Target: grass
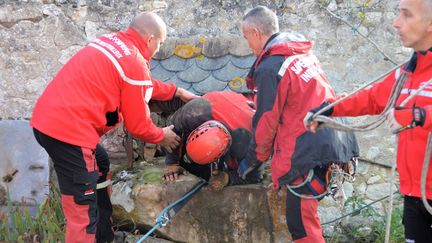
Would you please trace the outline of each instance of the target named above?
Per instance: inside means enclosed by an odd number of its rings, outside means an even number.
[[[404,229],[402,223],[402,217],[403,211],[401,207],[398,207],[393,209],[391,220],[390,242],[405,242],[404,231]],[[372,226],[372,230],[373,234],[375,237],[375,242],[380,243],[384,243],[385,241],[385,231],[386,223],[384,219],[381,222],[377,221]]]
[[[7,212],[2,215],[2,219],[0,223],[0,242],[4,241],[7,242],[64,242],[65,228],[65,223],[60,201],[60,195],[59,190],[55,187],[51,185],[50,193],[43,203],[39,206],[37,215],[32,217],[27,207],[19,207],[12,204],[8,193],[7,208]]]
[[[333,235],[329,238],[327,238],[327,242],[366,242],[383,243],[385,242],[386,226],[386,216],[379,212],[370,206],[350,216],[352,217],[357,216],[374,220],[371,225],[354,226],[350,225],[343,227],[340,223],[335,225],[335,230]],[[391,226],[389,242],[394,243],[405,242],[404,233],[404,228],[402,224],[403,205],[399,202],[398,206],[394,206],[391,218]],[[366,205],[367,204],[364,199],[357,196],[352,196],[344,203],[344,212],[351,212]],[[365,232],[365,226],[368,228]]]

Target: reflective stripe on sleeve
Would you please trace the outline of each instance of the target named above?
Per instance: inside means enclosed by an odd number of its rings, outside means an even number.
[[[278,75],[282,77],[283,77],[286,71],[286,70],[295,59],[304,56],[304,54],[300,54],[300,55],[289,56],[288,59],[287,57],[279,70]]]
[[[93,47],[102,52],[113,64],[116,68],[122,79],[126,82],[133,85],[144,86],[153,86],[153,84],[151,80],[133,80],[126,76],[121,66],[118,62],[115,57],[110,54],[106,49],[99,45],[95,43],[90,43],[89,46]]]

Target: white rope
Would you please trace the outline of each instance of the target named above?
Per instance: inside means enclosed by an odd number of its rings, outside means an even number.
[[[427,142],[427,146],[423,164],[421,178],[421,197],[424,205],[427,211],[432,215],[432,208],[429,204],[427,200],[426,189],[426,180],[429,167],[430,159],[432,148],[432,137],[431,133],[429,133]]]
[[[350,93],[345,97],[336,101],[320,110],[313,115],[312,118],[315,119],[316,117],[317,116],[330,109],[334,106],[340,103],[353,95],[358,92],[362,90],[376,82],[381,80],[392,72],[401,67],[404,64],[401,64],[397,66],[383,74],[382,74],[374,79],[370,82],[363,85],[357,89]]]
[[[364,124],[359,124],[353,125],[345,124],[326,116],[320,115],[316,115],[326,111],[323,109],[319,111],[315,114],[315,120],[324,123],[325,126],[333,128],[338,130],[345,131],[350,131],[361,132],[370,131],[378,127],[385,122],[388,111],[395,106],[396,101],[398,97],[407,78],[407,74],[404,73],[397,78],[395,83],[392,88],[388,101],[382,113],[377,116],[374,120],[368,123]],[[345,100],[354,94],[361,90],[360,88],[354,92],[350,94],[342,99],[335,102],[326,107],[324,107],[329,109],[335,105]],[[363,88],[368,86],[362,86]],[[379,79],[374,82],[379,80]]]
[[[334,106],[342,102],[361,90],[381,79],[402,66],[401,64],[384,74],[380,76],[371,82],[362,86],[345,97],[327,106],[320,110],[312,116],[313,120],[324,123],[325,126],[344,131],[350,131],[361,132],[373,130],[381,125],[386,120],[386,116],[389,115],[390,109],[394,107],[404,84],[407,78],[406,72],[398,76],[395,83],[392,88],[389,99],[382,113],[374,120],[363,125],[348,125],[344,124],[326,116],[320,115]],[[432,135],[429,133],[425,155],[422,169],[421,180],[421,198],[427,211],[432,215],[432,208],[427,201],[426,188],[426,181],[432,148]],[[387,213],[386,228],[385,242],[388,243],[390,235],[391,218],[393,205],[393,186],[395,178],[396,161],[392,165],[390,183],[390,187],[389,208]],[[408,96],[400,105],[402,107],[406,105],[412,98],[416,96],[432,82],[432,78],[429,81],[425,83],[417,90]]]
[[[387,209],[386,228],[385,241],[383,242],[387,243],[389,242],[391,225],[391,218],[393,207],[393,186],[395,179],[396,162],[393,162],[392,165],[391,169],[390,184],[390,193],[388,202],[389,206],[388,211]]]

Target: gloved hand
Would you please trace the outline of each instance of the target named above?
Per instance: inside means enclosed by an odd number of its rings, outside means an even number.
[[[219,191],[223,189],[224,187],[228,185],[229,181],[229,177],[228,173],[216,170],[215,170],[210,178],[209,183],[210,188],[215,191]]]
[[[177,180],[180,175],[186,175],[188,174],[186,170],[177,164],[169,164],[165,166],[164,170],[164,174],[161,178],[165,181],[173,181]]]
[[[263,163],[257,160],[251,161],[250,161],[245,158],[244,157],[239,163],[237,172],[242,179],[245,180],[247,175],[253,170],[258,167]]]
[[[315,121],[312,119],[313,115],[325,107],[331,104],[330,102],[324,102],[319,106],[310,110],[306,115],[303,120],[304,126],[307,131],[315,132],[316,130],[322,123],[320,122]],[[332,106],[331,108],[327,110],[320,114],[320,115],[327,116],[331,116],[334,110]]]
[[[420,107],[414,107],[396,107],[391,109],[386,117],[390,124],[390,127],[395,134],[407,129],[413,128],[417,126],[423,126],[426,117],[426,113],[424,109]]]

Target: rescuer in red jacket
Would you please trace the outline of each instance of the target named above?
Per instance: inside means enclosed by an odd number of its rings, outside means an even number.
[[[324,101],[335,97],[334,91],[328,82],[317,58],[312,51],[313,43],[307,40],[300,34],[293,32],[279,32],[278,20],[276,14],[266,7],[258,6],[251,10],[243,17],[242,30],[244,36],[257,58],[250,70],[247,79],[248,88],[256,92],[256,112],[252,120],[253,136],[247,155],[239,164],[239,174],[244,177],[257,166],[261,165],[271,158],[270,168],[271,168],[273,186],[276,190],[281,187],[290,188],[297,186],[295,190],[287,192],[286,209],[286,216],[288,227],[294,242],[324,242],[318,214],[318,200],[322,198],[330,186],[326,182],[326,175],[331,166],[342,166],[358,156],[358,147],[355,137],[352,133],[341,132],[327,128],[315,134],[306,131],[303,125],[303,117],[312,108],[320,104]],[[315,176],[309,178],[310,173]]]
[[[96,237],[97,242],[111,241],[113,237],[110,218],[112,209],[101,218],[101,210],[98,206],[104,198],[110,209],[109,196],[97,198],[96,189],[107,187],[108,183],[97,180],[101,176],[107,176],[107,156],[98,156],[104,153],[103,147],[97,146],[100,136],[115,126],[123,119],[125,127],[135,136],[146,142],[157,143],[169,151],[178,146],[180,139],[172,130],[174,126],[159,128],[152,122],[148,105],[149,100],[168,100],[178,97],[186,102],[196,97],[191,93],[174,85],[152,79],[149,66],[149,59],[159,51],[160,45],[166,40],[166,25],[160,17],[150,11],[136,15],[127,31],[103,35],[93,41],[74,55],[49,84],[35,105],[31,121],[37,141],[45,148],[53,161],[59,182],[63,209],[66,219],[66,242],[94,242]],[[103,165],[98,162],[104,161]]]
[[[428,135],[432,130],[432,87],[431,83],[401,108],[400,105],[409,95],[417,91],[423,84],[432,79],[432,0],[401,0],[399,6],[400,12],[393,24],[397,31],[404,46],[413,48],[414,52],[410,60],[401,67],[390,74],[383,81],[373,84],[371,88],[363,90],[348,98],[322,114],[328,116],[355,116],[380,114],[384,109],[389,99],[391,90],[398,78],[402,75],[407,75],[406,80],[398,97],[395,106],[387,116],[393,130],[399,131],[397,148],[397,168],[399,175],[400,191],[404,196],[403,222],[405,229],[406,242],[430,242],[432,238],[432,215],[427,212],[421,199],[421,176]],[[319,123],[310,120],[313,114],[327,105],[323,104],[312,110],[305,119],[305,126],[312,131],[316,131]],[[426,182],[426,195],[428,203],[432,205],[432,167],[428,168]]]

